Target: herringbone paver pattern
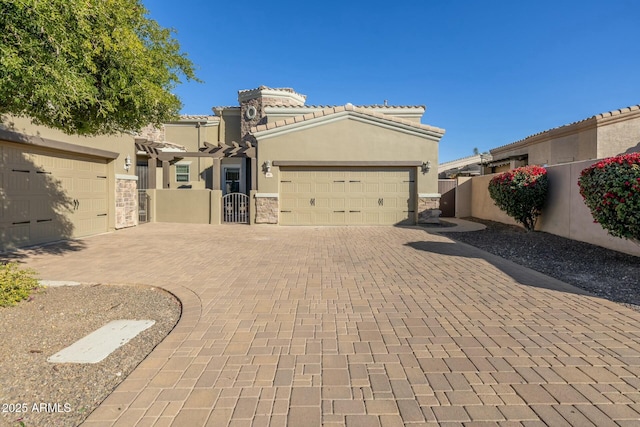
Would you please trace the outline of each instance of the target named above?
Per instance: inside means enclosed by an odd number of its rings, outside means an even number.
[[[85,240],[85,250],[61,255],[34,254],[26,261],[46,279],[118,283],[138,283],[161,286],[175,293],[183,301],[183,316],[176,328],[89,418],[85,425],[194,426],[304,426],[499,425],[640,425],[640,313],[611,302],[586,296],[560,283],[420,229],[385,227],[303,228],[150,224]]]

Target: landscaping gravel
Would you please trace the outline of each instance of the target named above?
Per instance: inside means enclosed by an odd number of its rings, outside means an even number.
[[[15,426],[75,426],[80,424],[153,349],[173,329],[180,316],[181,308],[177,299],[170,294],[157,288],[138,286],[82,285],[75,286],[49,287],[34,294],[30,301],[24,301],[13,307],[0,308],[0,321],[2,325],[2,337],[0,347],[0,425]],[[47,358],[111,321],[120,319],[137,320],[155,320],[155,324],[109,355],[106,359],[94,364],[50,363]]]
[[[468,219],[488,226],[485,230],[472,232],[446,233],[447,237],[476,247],[516,263],[527,267],[587,291],[599,297],[625,304],[640,311],[640,257],[633,256],[586,243],[568,239],[544,232],[527,232],[520,227],[473,218]]]

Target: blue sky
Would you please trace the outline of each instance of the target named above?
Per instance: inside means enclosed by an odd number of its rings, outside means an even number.
[[[211,106],[237,105],[237,91],[265,85],[271,87],[290,87],[307,96],[308,105],[381,104],[386,100],[392,105],[427,105],[427,110],[421,122],[447,129],[439,148],[441,162],[471,155],[476,146],[481,152],[518,140],[530,135],[604,112],[640,103],[640,45],[637,33],[640,20],[640,0],[534,0],[411,0],[273,1],[142,0],[154,20],[177,31],[176,37],[197,67],[197,74],[205,83],[185,83],[175,90],[184,103],[183,114],[211,114]]]

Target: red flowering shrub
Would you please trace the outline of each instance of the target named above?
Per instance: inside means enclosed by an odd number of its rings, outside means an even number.
[[[583,170],[578,182],[581,194],[585,203],[590,209],[595,222],[599,223],[608,233],[614,236],[635,240],[640,240],[640,153],[631,153],[604,159]]]
[[[489,183],[489,193],[494,202],[498,207],[524,226],[527,231],[535,230],[535,224],[545,202],[548,190],[547,170],[539,166],[532,165],[515,169],[495,176]]]

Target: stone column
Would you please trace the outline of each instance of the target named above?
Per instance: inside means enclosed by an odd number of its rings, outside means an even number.
[[[418,223],[439,223],[439,219],[441,212],[439,209],[440,198],[440,194],[419,194],[418,203]]]
[[[116,219],[115,228],[119,229],[138,225],[138,207],[137,176],[123,175],[116,175]]]
[[[279,206],[278,197],[271,195],[266,196],[264,195],[256,194],[256,208],[255,224],[278,224],[278,214]]]

